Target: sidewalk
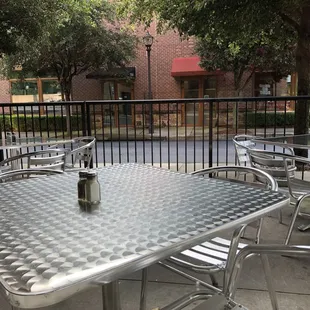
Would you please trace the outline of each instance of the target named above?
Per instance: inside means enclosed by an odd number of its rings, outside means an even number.
[[[205,140],[209,140],[210,128],[194,127],[165,127],[159,128],[155,127],[153,135],[149,133],[148,128],[120,127],[113,127],[111,128],[98,129],[96,130],[92,129],[91,135],[96,136],[98,141],[108,141],[112,140],[117,141],[136,141],[159,140],[163,141],[172,140]],[[212,136],[214,141],[219,140],[231,140],[236,134],[245,134],[259,136],[275,136],[291,135],[295,132],[293,128],[286,128],[285,130],[282,128],[257,128],[256,130],[253,128],[246,128],[248,129],[241,128],[237,130],[233,128],[219,127],[214,127],[212,130]],[[20,137],[32,137],[33,135],[47,137],[61,137],[65,138],[70,136],[68,134],[61,131],[56,132],[52,131],[48,133],[44,131],[43,133],[37,132],[34,133],[30,132],[19,132]],[[74,131],[71,136],[75,137],[83,135],[81,131]]]
[[[210,132],[209,128],[195,127],[173,127],[155,128],[153,134],[148,133],[148,128],[143,129],[130,127],[126,128],[120,127],[122,128],[106,128],[102,134],[102,130],[96,132],[96,136],[98,140],[127,140],[131,141],[138,140],[188,140],[209,140],[209,136]],[[238,134],[245,134],[261,136],[287,135],[291,135],[295,132],[293,128],[286,128],[285,130],[282,128],[270,128],[244,129],[237,130],[232,128],[218,127],[214,127],[212,130],[212,136],[214,140],[229,140]]]

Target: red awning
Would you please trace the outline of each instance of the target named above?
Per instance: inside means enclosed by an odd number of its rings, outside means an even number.
[[[193,57],[181,58],[174,58],[172,63],[171,76],[175,77],[182,76],[197,76],[214,74],[215,72],[209,72],[205,70],[199,66],[200,59],[197,55]],[[216,71],[217,74],[219,72],[217,71]]]

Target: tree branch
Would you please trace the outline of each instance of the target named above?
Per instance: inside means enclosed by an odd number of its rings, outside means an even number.
[[[256,68],[254,66],[250,74],[246,80],[243,85],[240,89],[241,90],[243,90],[248,83],[252,77],[254,73]]]
[[[292,26],[298,33],[299,34],[301,34],[302,31],[300,25],[293,19],[287,15],[281,12],[280,11],[279,15],[282,19],[285,22]]]

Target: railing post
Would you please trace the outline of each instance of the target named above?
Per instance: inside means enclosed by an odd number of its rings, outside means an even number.
[[[85,102],[86,108],[86,120],[87,128],[86,126],[87,130],[87,135],[90,136],[92,135],[91,126],[91,118],[90,105]]]
[[[209,167],[212,167],[213,165],[213,103],[215,102],[211,101],[209,103]]]
[[[91,126],[91,119],[90,104],[85,101],[84,103],[86,108],[86,122],[87,136],[91,136],[92,135]],[[90,164],[89,163],[90,168],[93,168],[93,159],[92,157]]]

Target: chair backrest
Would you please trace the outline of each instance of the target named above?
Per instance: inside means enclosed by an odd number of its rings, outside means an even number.
[[[68,152],[66,150],[54,149],[47,149],[49,150],[44,150],[27,153],[20,154],[6,159],[0,162],[0,168],[15,161],[23,161],[23,159],[27,159],[27,168],[39,169],[43,167],[49,169],[64,170],[66,158]]]
[[[77,137],[79,138],[75,138],[73,143],[77,143],[78,147],[70,151],[69,156],[73,156],[72,163],[73,168],[74,166],[77,162],[85,163],[84,164],[84,168],[90,168],[91,160],[92,162],[93,153],[94,145],[95,147],[96,138],[92,137]]]
[[[60,170],[46,169],[22,169],[20,170],[14,170],[3,173],[0,174],[0,183],[4,183],[4,182],[20,180],[20,179],[27,178],[34,176],[43,176],[59,174],[63,174],[64,172]]]
[[[261,180],[260,183],[264,184],[266,188],[272,190],[276,191],[278,189],[278,185],[276,181],[272,176],[265,172],[258,169],[252,167],[236,166],[221,166],[217,167],[213,167],[195,171],[190,174],[197,175],[207,177],[212,177],[223,178],[239,182],[251,184],[255,183],[255,180],[259,178]],[[241,174],[239,173],[245,174],[249,174],[253,176],[253,178],[250,182],[249,180],[243,177],[241,181],[240,178],[236,178]],[[224,173],[224,177],[220,176],[220,173]]]
[[[253,150],[248,150],[248,152],[252,168],[253,167],[265,171],[276,179],[280,187],[288,187],[288,178],[294,178],[296,168],[295,164],[294,155],[275,152],[265,150],[261,150],[251,149]],[[261,180],[258,178],[259,182]]]
[[[247,150],[255,147],[256,146],[255,142],[251,141],[255,138],[255,136],[247,135],[236,135],[232,140],[235,148],[237,159],[238,165],[243,166],[250,165],[250,160],[248,155]]]
[[[297,168],[294,163],[298,162],[304,164],[310,164],[310,160],[307,158],[285,153],[281,153],[262,150],[258,150],[250,150],[249,153],[252,163],[252,165],[266,172],[275,176],[275,178],[279,184],[279,186],[283,186],[288,187],[289,193],[294,199],[298,199],[298,198],[305,190],[298,191],[293,190],[293,186],[292,182],[295,177],[295,172]],[[273,159],[278,161],[282,160],[282,168],[269,166],[260,165],[255,163],[258,159],[261,163],[265,157],[269,157],[269,161]],[[284,169],[284,178],[277,176],[280,175],[279,171],[281,171],[281,175],[283,174]],[[306,190],[308,193],[308,182],[306,185]],[[301,187],[301,182],[298,186]]]

